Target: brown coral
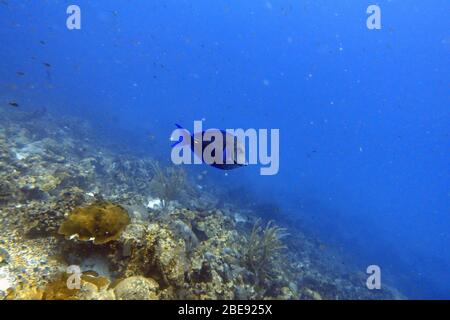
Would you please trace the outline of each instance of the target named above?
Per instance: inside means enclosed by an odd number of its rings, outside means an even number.
[[[13,290],[10,290],[6,298],[9,300],[77,300],[94,299],[111,300],[115,298],[112,290],[107,290],[110,283],[108,279],[85,272],[80,276],[80,288],[76,288],[70,289],[68,286],[68,280],[69,274],[63,273],[59,274],[51,281],[42,287],[32,284],[21,284]]]
[[[130,220],[127,211],[119,205],[108,202],[96,202],[85,207],[79,207],[74,210],[61,225],[57,233],[70,237],[76,235],[77,235],[78,239],[84,241],[93,240],[94,244],[103,244],[113,240],[117,240],[124,228],[128,225]]]
[[[114,289],[115,294],[117,299],[124,300],[157,300],[158,298],[157,291],[159,287],[157,282],[151,278],[147,278],[140,276],[134,276],[125,279],[118,283]]]
[[[125,276],[143,275],[152,278],[158,282],[163,289],[169,286],[179,287],[183,285],[184,281],[185,263],[185,247],[183,239],[175,239],[173,233],[165,226],[157,223],[153,223],[144,228],[137,228],[137,226],[132,224],[127,228],[123,235],[127,243],[127,248],[125,248],[127,259],[127,264],[125,272]]]

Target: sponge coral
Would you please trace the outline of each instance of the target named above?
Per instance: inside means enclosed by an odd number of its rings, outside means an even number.
[[[100,201],[87,206],[74,209],[60,227],[57,233],[70,237],[77,236],[79,240],[86,241],[93,240],[94,244],[103,244],[113,240],[117,240],[124,228],[128,225],[130,220],[127,211],[119,205],[108,202]]]

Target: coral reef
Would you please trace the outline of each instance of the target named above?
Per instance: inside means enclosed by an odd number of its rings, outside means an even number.
[[[9,255],[7,251],[5,249],[1,248],[0,249],[0,266],[7,264],[9,260]]]
[[[204,173],[198,175],[194,185],[181,167],[163,167],[147,154],[136,154],[124,144],[112,144],[109,139],[102,139],[95,125],[69,117],[53,117],[48,113],[38,115],[18,110],[9,114],[0,108],[0,299],[123,299],[389,299],[403,297],[387,286],[375,293],[364,287],[365,274],[339,260],[340,252],[322,248],[317,241],[305,235],[299,225],[283,219],[277,207],[271,205],[255,206],[239,203],[235,200],[242,190],[233,193],[208,182]],[[69,266],[79,266],[81,273],[80,288],[70,289],[67,285]],[[148,205],[156,196],[163,207]],[[276,219],[276,223],[260,220],[261,216]]]
[[[123,230],[129,223],[129,219],[127,211],[119,205],[107,202],[96,202],[88,206],[76,208],[61,225],[57,233],[67,236],[65,237],[72,237],[76,236],[79,240],[85,241],[92,240],[96,244],[103,244],[113,240],[117,240]]]
[[[276,277],[275,272],[275,265],[279,264],[279,260],[281,252],[286,247],[281,240],[286,234],[286,229],[278,227],[273,225],[273,221],[269,221],[265,227],[261,226],[261,221],[259,218],[255,223],[251,232],[244,254],[245,265],[256,275],[258,286],[264,286],[266,279],[273,279]]]
[[[31,284],[20,285],[14,290],[10,290],[6,298],[10,300],[110,300],[115,299],[114,293],[109,288],[110,283],[108,279],[86,273],[81,275],[79,288],[69,288],[68,281],[70,281],[69,276],[65,273],[63,273],[58,275],[44,286],[42,287],[35,286]]]
[[[127,257],[126,261],[127,265],[124,269],[124,276],[143,275],[147,277],[151,277],[158,281],[163,288],[170,286],[179,287],[183,285],[185,266],[185,249],[183,240],[174,238],[173,234],[167,226],[155,223],[152,223],[147,226],[141,224],[131,225],[125,231],[122,237],[125,243],[122,256]]]
[[[180,197],[183,192],[188,192],[190,188],[187,182],[186,172],[180,167],[167,167],[164,169],[160,166],[158,162],[154,162],[152,166],[154,174],[153,178],[151,182],[151,189],[153,193],[156,197],[160,199],[163,208],[167,208],[169,202],[176,199]]]
[[[121,281],[116,285],[114,289],[115,297],[120,300],[158,300],[158,296],[157,291],[159,287],[158,283],[154,280],[150,278],[146,278],[141,276],[134,276],[125,279]]]

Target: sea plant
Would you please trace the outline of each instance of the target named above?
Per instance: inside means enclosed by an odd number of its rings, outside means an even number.
[[[277,264],[280,260],[282,251],[286,248],[281,239],[287,235],[286,230],[273,224],[273,221],[269,221],[264,227],[261,223],[261,219],[257,219],[247,240],[247,245],[244,254],[244,262],[247,268],[256,275],[257,285],[261,287],[264,286],[266,279],[273,279],[276,273],[276,268]]]
[[[186,172],[182,168],[178,167],[171,166],[164,168],[161,167],[158,162],[151,163],[154,174],[151,183],[151,190],[154,195],[160,200],[163,209],[166,209],[170,201],[177,199],[184,192],[188,191],[189,187],[187,180]]]

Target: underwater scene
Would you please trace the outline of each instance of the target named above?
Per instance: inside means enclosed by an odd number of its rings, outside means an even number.
[[[0,300],[363,300],[450,299],[450,19],[450,2],[446,0],[421,1],[237,0],[196,1],[180,0],[126,1],[0,0]]]

